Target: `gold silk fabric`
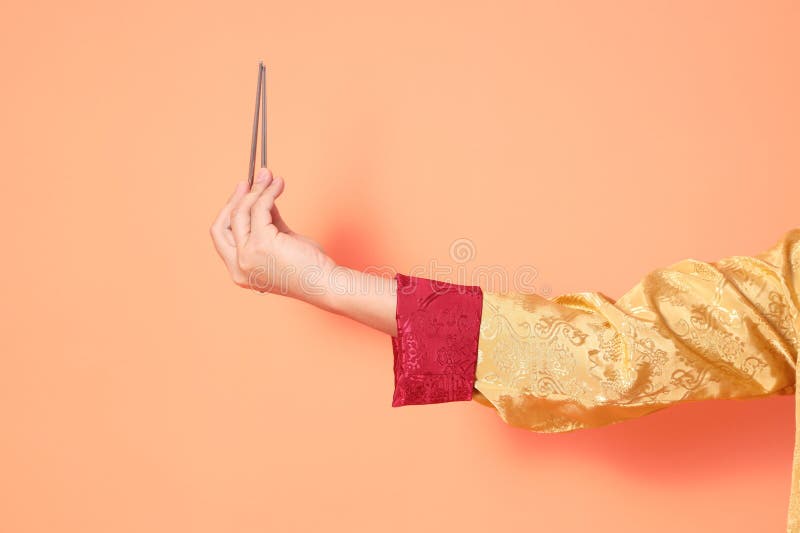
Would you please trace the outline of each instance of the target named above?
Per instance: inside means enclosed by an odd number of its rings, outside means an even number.
[[[645,415],[681,402],[714,399],[743,399],[796,393],[799,318],[800,252],[800,228],[789,231],[767,251],[754,256],[732,256],[712,263],[689,259],[650,272],[616,302],[596,291],[567,294],[550,299],[533,294],[484,292],[478,348],[474,400],[494,408],[506,423],[538,432],[562,432],[602,426]],[[795,400],[795,443],[787,528],[788,533],[800,533],[800,452],[797,394]]]

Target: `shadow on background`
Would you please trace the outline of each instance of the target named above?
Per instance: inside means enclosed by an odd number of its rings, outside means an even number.
[[[788,472],[792,460],[794,427],[794,397],[790,395],[760,399],[695,401],[678,404],[642,417],[599,428],[555,434],[530,433],[510,427],[502,436],[515,452],[530,456],[534,447],[536,456],[559,455],[601,462],[630,475],[684,485],[690,480],[729,475],[734,470],[764,468],[777,462],[786,462]]]

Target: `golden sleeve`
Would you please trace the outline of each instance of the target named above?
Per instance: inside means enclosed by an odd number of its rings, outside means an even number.
[[[533,294],[484,292],[479,288],[398,275],[397,336],[392,338],[395,379],[394,406],[474,400],[494,409],[507,424],[533,431],[551,433],[598,427],[646,415],[681,402],[715,399],[740,399],[795,394],[795,444],[787,532],[800,533],[800,449],[796,363],[798,352],[800,261],[800,228],[788,231],[767,250],[752,256],[733,256],[712,262],[687,259],[650,272],[615,302],[598,291],[566,294],[550,299]]]
[[[483,294],[473,399],[496,410],[507,424],[539,432],[561,432],[602,426],[645,415],[681,402],[714,399],[742,399],[795,393],[798,346],[798,285],[800,281],[800,229],[793,229],[765,252],[752,256],[731,256],[712,263],[689,259],[650,272],[616,302],[596,291],[566,294],[550,299],[533,294]],[[800,531],[800,503],[798,499],[798,449],[796,440],[788,532]]]
[[[615,303],[598,291],[568,294],[549,299],[533,294],[495,294],[484,291],[475,382],[476,400],[494,407],[508,424],[542,432],[558,432],[606,425],[647,414],[682,401],[743,398],[794,393],[797,352],[798,295],[794,288],[800,281],[800,229],[789,232],[769,250],[756,256],[733,256],[712,263],[688,259],[649,273]]]

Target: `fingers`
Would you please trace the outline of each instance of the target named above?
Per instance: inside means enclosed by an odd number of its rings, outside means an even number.
[[[247,188],[245,180],[240,180],[236,185],[233,192],[226,203],[226,207],[235,205],[235,202],[246,192]]]
[[[268,187],[262,193],[252,207],[251,212],[251,231],[255,233],[265,230],[268,226],[274,222],[272,215],[275,201],[284,190],[284,180],[280,177],[275,177]]]
[[[294,234],[293,230],[289,227],[282,217],[276,204],[274,204],[271,211],[272,222],[277,228],[280,232],[290,234]]]
[[[251,209],[263,191],[270,185],[273,177],[271,171],[265,168],[260,169],[256,178],[250,191],[245,194],[232,210],[231,215],[231,227],[236,245],[237,247],[241,247],[245,242],[250,232],[251,220]]]
[[[210,229],[211,236],[216,250],[228,267],[230,267],[236,264],[236,257],[235,244],[229,227],[230,213],[233,208],[247,191],[247,185],[246,181],[239,181],[233,192],[226,203],[220,211]]]
[[[220,211],[211,227],[210,231],[215,244],[224,244],[226,233],[230,233],[229,227],[230,221],[230,213],[232,209],[245,193],[247,188],[247,181],[239,181],[233,192],[226,203]]]
[[[274,200],[270,212],[272,224],[275,225],[279,232],[290,234],[294,233],[289,227],[282,217],[277,205]],[[285,188],[285,182],[282,177],[279,176],[275,178],[282,181],[280,188],[274,197],[275,201],[284,192]]]

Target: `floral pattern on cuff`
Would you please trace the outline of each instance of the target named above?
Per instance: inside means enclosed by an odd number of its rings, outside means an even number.
[[[392,337],[394,360],[395,389],[392,406],[428,404],[471,400],[475,381],[475,374],[483,295],[480,287],[460,285],[398,274],[394,277],[397,281],[397,336]]]

